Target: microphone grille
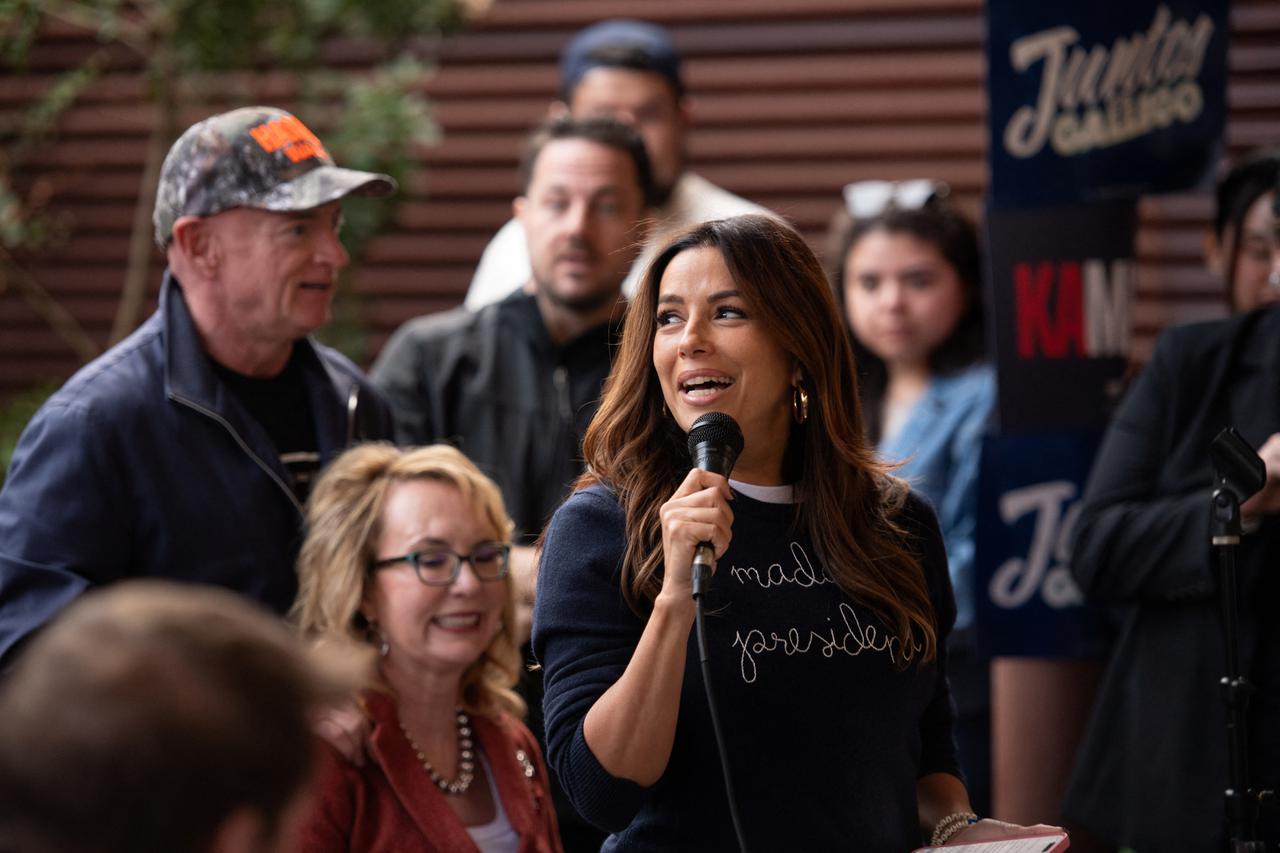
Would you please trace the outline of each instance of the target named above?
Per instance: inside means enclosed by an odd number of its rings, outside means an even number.
[[[735,420],[727,414],[719,412],[709,412],[696,419],[688,434],[688,450],[692,456],[697,446],[708,442],[731,449],[734,456],[741,452],[744,442],[741,429]]]

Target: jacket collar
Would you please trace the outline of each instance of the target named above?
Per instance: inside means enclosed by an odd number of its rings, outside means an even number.
[[[371,754],[382,769],[390,786],[425,837],[430,838],[443,850],[473,850],[473,843],[465,828],[425,770],[400,729],[398,713],[392,698],[384,693],[372,690],[364,694],[364,703],[375,723],[369,739]],[[537,824],[530,785],[515,754],[516,748],[504,733],[500,723],[483,717],[472,716],[472,726],[479,750],[484,756],[512,828],[523,840],[535,833]],[[478,778],[474,784],[485,784]]]
[[[552,356],[561,355],[568,358],[575,350],[584,349],[594,355],[603,343],[616,341],[621,334],[622,322],[625,311],[615,312],[615,318],[591,328],[574,338],[559,345],[553,341],[537,303],[537,297],[519,290],[497,303],[499,315],[505,317],[504,325],[508,332],[514,332],[530,340],[540,351]]]
[[[158,312],[162,321],[164,356],[164,385],[166,397],[196,409],[223,422],[253,456],[287,482],[286,472],[267,433],[226,389],[214,371],[210,358],[203,348],[179,282],[170,270],[166,270],[161,287]],[[324,461],[346,446],[346,416],[348,395],[356,383],[331,367],[308,338],[304,338],[295,343],[294,357],[299,359],[316,429],[317,449]]]
[[[1230,332],[1224,356],[1218,359],[1216,374],[1208,387],[1222,389],[1224,411],[1232,411],[1231,401],[1251,401],[1234,412],[1234,425],[1259,447],[1280,421],[1280,306],[1268,306],[1231,319],[1234,328]]]
[[[190,402],[225,416],[224,404],[225,390],[219,381],[204,350],[178,281],[171,271],[166,269],[162,283],[159,300],[159,311],[162,321],[164,353],[164,381],[166,397]]]
[[[1244,345],[1240,354],[1240,365],[1258,370],[1273,377],[1280,377],[1280,306],[1268,306],[1243,315],[1240,322],[1247,337],[1259,341],[1259,345]]]

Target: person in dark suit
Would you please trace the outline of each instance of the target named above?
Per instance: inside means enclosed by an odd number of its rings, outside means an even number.
[[[1111,842],[1147,853],[1217,851],[1224,846],[1223,794],[1228,782],[1226,711],[1218,683],[1225,669],[1224,642],[1218,615],[1218,590],[1210,544],[1209,503],[1214,475],[1208,452],[1210,441],[1226,426],[1235,426],[1264,459],[1268,475],[1264,489],[1241,506],[1245,529],[1239,549],[1241,670],[1258,688],[1249,707],[1249,757],[1252,785],[1275,788],[1280,777],[1280,621],[1267,613],[1280,599],[1280,522],[1280,309],[1271,306],[1216,322],[1174,328],[1161,335],[1151,361],[1132,387],[1109,428],[1091,473],[1077,526],[1072,571],[1091,601],[1123,607],[1123,622],[1066,795],[1064,814]],[[1273,844],[1278,839],[1274,821],[1262,830]]]

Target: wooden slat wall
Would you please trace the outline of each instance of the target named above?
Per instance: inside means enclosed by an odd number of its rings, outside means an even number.
[[[438,146],[421,152],[425,172],[408,190],[394,231],[375,240],[358,283],[372,356],[395,327],[410,317],[459,303],[479,254],[494,230],[509,216],[519,144],[557,88],[557,52],[576,29],[606,17],[642,14],[669,27],[684,55],[696,120],[691,165],[711,180],[787,215],[821,252],[827,223],[839,200],[839,188],[851,179],[929,177],[947,181],[965,207],[976,215],[986,181],[981,3],[972,0],[647,0],[498,0],[471,31],[442,45],[438,73],[428,86],[445,136]],[[30,261],[40,280],[103,342],[123,278],[127,239],[148,131],[156,118],[143,99],[144,83],[134,59],[121,50],[107,75],[63,118],[57,144],[40,153],[28,177],[41,179],[76,226],[69,244]],[[1208,193],[1192,193],[1146,200],[1142,206],[1136,354],[1143,356],[1161,326],[1223,314],[1219,289],[1200,264],[1201,232],[1212,211]],[[1280,142],[1280,6],[1272,0],[1235,0],[1232,19],[1228,144],[1233,155],[1253,146]],[[0,399],[35,381],[65,378],[78,364],[74,355],[9,287],[0,292]],[[26,75],[0,78],[0,112],[11,117],[50,82],[55,72],[96,47],[84,34],[57,29],[41,40]],[[223,81],[223,91],[251,91],[256,99],[287,104],[293,91],[280,75],[260,74]],[[332,65],[359,68],[370,56],[360,45],[336,45],[325,57]],[[162,264],[155,256],[152,299]],[[208,110],[196,110],[183,118],[193,122]]]

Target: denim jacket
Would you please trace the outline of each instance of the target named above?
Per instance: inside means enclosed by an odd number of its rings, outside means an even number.
[[[131,577],[155,577],[212,584],[241,592],[283,614],[297,591],[293,564],[301,541],[302,511],[269,435],[222,385],[202,348],[177,280],[166,272],[157,311],[129,337],[80,370],[42,406],[21,435],[0,498],[0,663],[9,663],[9,651],[88,588]],[[323,465],[353,440],[391,437],[390,411],[352,363],[334,351],[303,338],[296,345],[314,419],[318,449]]]
[[[974,537],[976,521],[978,472],[982,437],[995,400],[996,386],[994,369],[984,362],[952,375],[934,377],[897,434],[883,438],[877,449],[882,459],[903,463],[897,473],[925,495],[935,506],[944,538],[957,605],[956,630],[971,626],[974,614]]]

